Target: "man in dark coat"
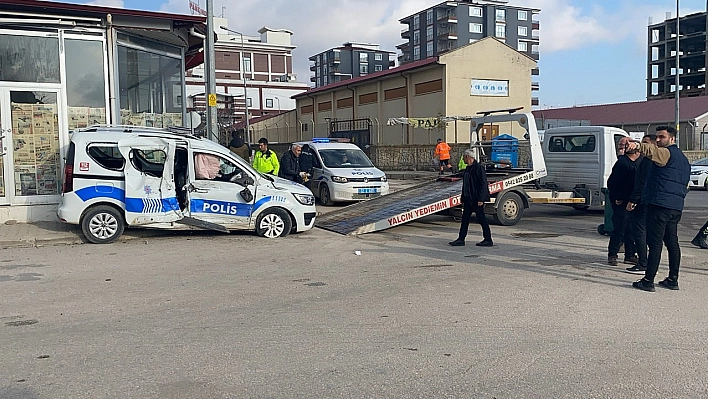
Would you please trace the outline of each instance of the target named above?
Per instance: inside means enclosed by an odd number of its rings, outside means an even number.
[[[618,252],[623,241],[625,250],[624,259],[624,263],[636,264],[635,247],[633,236],[629,234],[627,229],[628,221],[627,203],[633,191],[637,167],[636,161],[641,156],[636,149],[618,156],[607,182],[607,186],[613,214],[612,215],[613,230],[611,234],[608,246],[608,264],[612,266],[618,266]],[[618,142],[618,146],[622,151],[631,138],[624,137]]]
[[[298,144],[293,144],[289,150],[284,154],[280,161],[280,167],[278,175],[283,178],[300,183],[303,183],[304,172],[301,172],[299,163],[299,159],[301,152],[301,146]]]
[[[449,245],[454,246],[464,246],[472,211],[475,213],[478,223],[482,226],[483,240],[475,245],[480,246],[493,246],[490,227],[484,212],[484,203],[490,199],[490,195],[485,171],[482,165],[475,160],[473,150],[467,149],[462,156],[467,166],[464,171],[462,192],[463,212],[461,224],[458,237],[455,241],[450,242]]]
[[[641,202],[641,198],[646,182],[652,161],[640,154],[640,157],[635,161],[637,165],[637,170],[635,178],[633,191],[629,198],[626,208],[628,215],[627,235],[631,236],[634,243],[637,256],[637,263],[633,266],[626,269],[628,273],[640,274],[644,274],[646,270],[647,260],[646,227],[646,206]],[[642,139],[642,143],[656,143],[656,134],[647,134]]]
[[[641,200],[647,207],[646,217],[648,254],[647,269],[643,278],[633,283],[633,287],[642,290],[651,292],[655,291],[654,282],[661,259],[663,245],[667,246],[669,272],[668,277],[658,283],[662,287],[674,290],[680,289],[678,282],[681,254],[677,232],[677,227],[682,215],[685,197],[688,191],[691,167],[686,157],[676,144],[676,129],[670,126],[659,126],[656,130],[656,145],[643,143],[629,142],[625,150],[632,150],[637,149],[644,155],[652,161],[647,180]]]
[[[232,138],[228,146],[230,151],[238,155],[245,160],[249,161],[251,154],[251,150],[249,145],[243,141],[243,130],[239,128],[239,130],[232,132]]]

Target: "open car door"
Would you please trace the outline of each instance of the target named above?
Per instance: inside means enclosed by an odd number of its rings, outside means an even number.
[[[125,213],[126,223],[131,226],[178,221],[183,217],[176,195],[174,172],[175,142],[154,138],[130,138],[118,141],[118,146],[121,153],[126,160],[124,172],[125,178]]]

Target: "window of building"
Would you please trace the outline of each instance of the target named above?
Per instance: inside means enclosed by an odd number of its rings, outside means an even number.
[[[518,20],[523,21],[529,20],[528,19],[528,15],[526,10],[518,10]]]
[[[359,53],[359,58],[360,62],[368,62],[368,53],[362,52],[363,53]]]
[[[432,25],[433,23],[433,10],[427,10],[426,15],[426,19],[427,25]]]
[[[506,29],[505,31],[506,26],[503,24],[496,24],[495,29],[495,36],[501,38],[507,37],[506,36]]]
[[[420,36],[419,31],[414,31],[413,43],[414,45],[418,45],[420,42]]]
[[[433,28],[432,26],[428,26],[426,30],[426,40],[428,41],[432,41],[433,39]]]
[[[419,15],[415,15],[413,18],[413,29],[415,30],[419,29],[420,26]]]
[[[469,9],[469,16],[474,17],[482,17],[483,15],[483,10],[481,7],[477,7],[471,6]]]
[[[118,34],[118,94],[119,98],[121,123],[127,125],[152,126],[162,127],[173,125],[181,125],[182,111],[182,104],[181,100],[183,72],[182,68],[181,49],[151,42],[143,39]]]
[[[246,103],[247,101],[247,105],[250,109],[251,108],[253,107],[252,98],[248,97]],[[325,79],[326,81],[326,76]]]
[[[518,51],[522,51],[524,52],[528,50],[527,43],[527,42],[522,41],[518,41],[518,48],[517,46]]]
[[[414,60],[419,60],[420,58],[420,46],[415,46],[414,49]]]
[[[251,72],[252,70],[251,59],[250,55],[246,55],[245,57],[244,55],[244,71],[247,72]]]
[[[433,42],[428,42],[427,45],[426,53],[426,57],[432,57],[434,49]]]
[[[360,64],[360,75],[364,75],[368,74],[368,64]]]
[[[376,72],[381,71],[383,70],[382,65],[375,65],[375,70]]]
[[[273,108],[273,103],[274,103],[273,99],[266,99],[266,108]]]
[[[499,22],[505,22],[506,20],[506,10],[504,9],[497,9],[496,12],[496,21]]]
[[[523,26],[518,26],[518,35],[521,36],[527,36],[527,27]]]
[[[104,69],[104,64],[105,53],[102,41],[66,38],[64,42],[66,70],[72,72],[66,74],[67,99],[68,107],[68,126],[70,130],[97,124],[106,124],[106,85]],[[181,86],[173,88],[174,96],[173,100],[181,104]]]
[[[59,41],[57,37],[21,36],[0,34],[0,81],[43,83],[60,83],[59,55]]]
[[[483,33],[483,25],[478,23],[470,23],[469,25],[469,29],[470,33]]]
[[[328,76],[323,76],[323,85],[325,85],[325,87],[328,83]]]
[[[383,54],[379,53],[376,53],[375,56],[375,60],[377,61],[381,61],[383,58]]]

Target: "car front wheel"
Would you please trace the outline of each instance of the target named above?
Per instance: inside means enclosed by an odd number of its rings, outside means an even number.
[[[284,237],[288,235],[292,228],[292,222],[289,215],[285,210],[278,208],[275,208],[264,211],[261,215],[258,216],[256,223],[256,232],[259,236],[269,238]]]

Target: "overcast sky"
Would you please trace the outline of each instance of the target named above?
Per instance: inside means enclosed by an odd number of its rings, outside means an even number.
[[[656,23],[665,19],[667,11],[675,16],[677,0],[511,0],[509,4],[540,9],[540,76],[536,77],[541,89],[533,94],[539,97],[541,108],[644,100],[646,96],[646,55],[647,26],[650,18]],[[310,83],[309,57],[348,41],[354,41],[381,44],[381,49],[396,52],[395,46],[404,42],[400,35],[402,27],[398,20],[439,3],[443,0],[214,0],[214,15],[228,18],[229,28],[254,36],[261,27],[281,28],[294,31],[293,44],[297,46],[293,53],[294,69],[299,81]],[[175,13],[189,13],[189,0],[67,0],[73,3],[91,4]],[[705,11],[706,0],[681,0],[681,15]],[[204,9],[207,0],[198,0]]]

